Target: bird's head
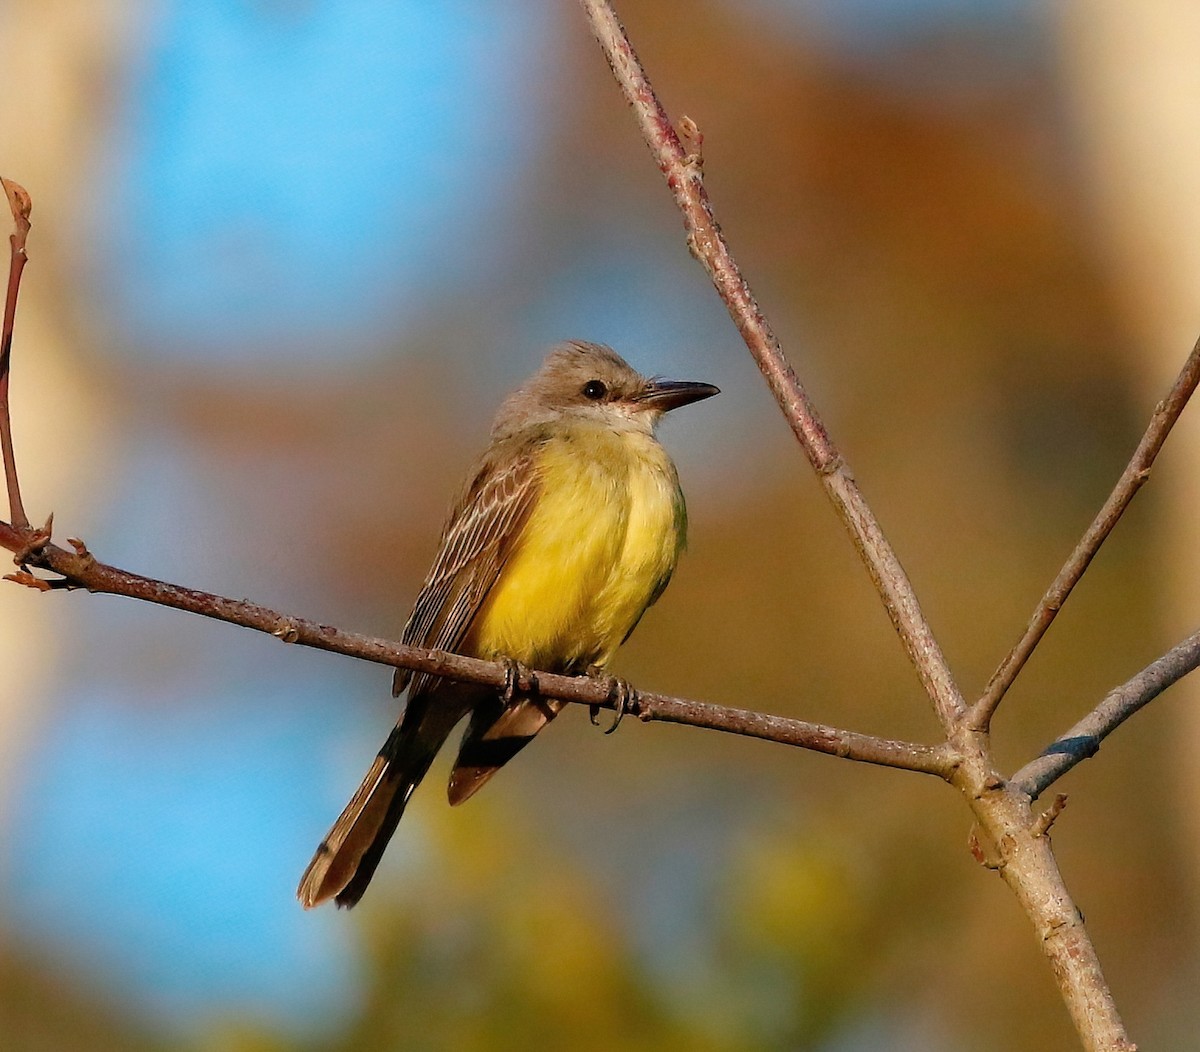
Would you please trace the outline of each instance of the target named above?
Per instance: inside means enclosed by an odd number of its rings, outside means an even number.
[[[665,412],[716,395],[720,390],[712,384],[642,376],[608,346],[580,341],[570,341],[558,345],[549,354],[538,371],[505,401],[496,419],[494,433],[504,433],[563,417],[587,419],[616,428],[638,430],[650,433]]]

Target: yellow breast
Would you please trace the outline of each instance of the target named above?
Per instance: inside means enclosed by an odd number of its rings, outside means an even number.
[[[686,516],[675,469],[661,446],[650,435],[579,425],[549,440],[539,453],[540,494],[517,549],[500,576],[471,633],[470,650],[484,657],[508,656],[534,668],[581,672],[591,665],[604,666],[670,578],[685,540]]]

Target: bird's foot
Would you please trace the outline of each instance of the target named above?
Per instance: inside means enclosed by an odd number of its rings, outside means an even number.
[[[609,727],[605,730],[604,734],[609,735],[615,732],[628,712],[636,707],[638,696],[637,692],[628,681],[618,677],[612,677],[609,682],[609,698],[613,700],[615,716]],[[595,727],[599,725],[598,716],[599,706],[592,705],[589,710],[590,720]]]
[[[537,679],[533,672],[514,659],[507,657],[501,659],[505,667],[505,682],[500,694],[500,699],[505,706],[512,704],[521,693],[537,693]],[[530,691],[522,692],[519,688],[520,682],[523,677],[530,683]]]

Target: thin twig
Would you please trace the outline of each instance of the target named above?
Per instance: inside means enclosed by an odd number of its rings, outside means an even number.
[[[1200,666],[1200,630],[1106,695],[1096,707],[1043,751],[1041,755],[1020,769],[1010,781],[1034,799],[1072,768],[1098,751],[1103,740],[1126,720],[1177,681]]]
[[[80,541],[72,540],[73,552],[40,539],[26,556],[28,564],[59,574],[67,584],[94,592],[126,596],[193,613],[263,632],[288,642],[388,665],[503,689],[509,669],[505,663],[486,661],[353,633],[302,618],[280,613],[260,605],[145,577],[98,562]],[[948,777],[953,761],[948,747],[887,739],[804,721],[649,692],[636,692],[628,712],[644,721],[672,722],[748,736],[868,763]],[[521,673],[518,688],[572,703],[614,708],[611,679],[574,677],[538,671]],[[28,537],[38,531],[21,531],[0,522],[0,545],[14,551],[30,548]],[[20,584],[42,588],[28,572],[9,575]]]
[[[1033,823],[1032,832],[1034,836],[1047,836],[1050,829],[1066,807],[1068,795],[1060,793],[1055,796],[1050,807],[1039,815]]]
[[[988,726],[998,706],[1101,546],[1143,484],[1148,480],[1151,468],[1168,435],[1200,382],[1200,341],[1197,341],[1169,393],[1157,406],[1133,456],[1101,509],[1040,601],[1022,637],[1005,658],[966,717],[971,726],[982,730]]]
[[[715,287],[852,538],[944,728],[949,731],[966,706],[905,573],[841,455],[827,433],[816,410],[785,357],[776,336],[763,315],[716,222],[702,178],[699,148],[702,138],[694,121],[681,119],[691,149],[685,149],[657,97],[611,5],[603,0],[580,0],[617,81],[633,109],[643,135],[683,215],[689,248],[709,273]]]
[[[10,265],[2,327],[0,331],[0,450],[2,454],[11,518],[14,525],[20,528],[30,526],[20,494],[13,446],[9,402],[9,386],[12,343],[16,309],[21,277],[27,258],[25,247],[30,225],[31,200],[25,189],[15,182],[6,178],[0,178],[14,221],[14,228],[10,238]]]

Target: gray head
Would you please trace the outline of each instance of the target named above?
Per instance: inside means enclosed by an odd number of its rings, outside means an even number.
[[[499,437],[530,426],[567,416],[592,420],[610,427],[623,427],[650,433],[664,412],[720,393],[712,384],[643,376],[626,363],[617,353],[607,346],[579,341],[568,341],[553,348],[537,372],[505,400],[498,413],[493,428],[493,436]]]

